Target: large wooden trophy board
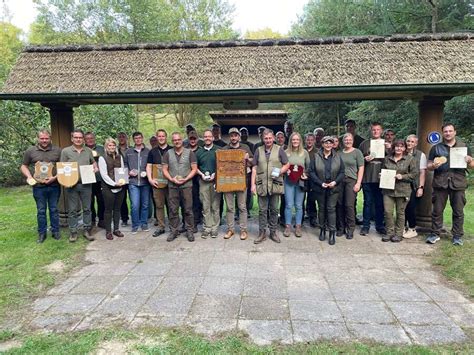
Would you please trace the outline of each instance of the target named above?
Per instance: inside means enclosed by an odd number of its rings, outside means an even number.
[[[63,186],[68,188],[73,186],[77,184],[79,180],[78,162],[57,162],[57,178],[59,183]]]
[[[152,179],[156,180],[158,184],[158,188],[163,188],[167,187],[168,183],[167,179],[165,178],[163,174],[162,165],[156,164],[152,164]]]
[[[244,191],[246,188],[246,170],[245,151],[239,149],[231,150],[217,150],[216,153],[217,170],[216,179],[216,192],[225,192]]]

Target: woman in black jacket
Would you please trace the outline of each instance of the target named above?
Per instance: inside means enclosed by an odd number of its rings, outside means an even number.
[[[319,210],[320,235],[319,240],[324,241],[326,237],[326,230],[329,230],[329,244],[334,246],[336,231],[336,204],[338,199],[339,185],[344,180],[344,164],[341,157],[333,148],[334,141],[332,137],[327,136],[322,139],[322,148],[315,155],[315,160],[311,162],[309,172],[310,178],[313,184],[316,193]]]

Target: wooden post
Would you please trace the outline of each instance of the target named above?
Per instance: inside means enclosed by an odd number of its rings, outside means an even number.
[[[418,148],[426,154],[427,158],[432,145],[428,142],[427,138],[430,132],[434,131],[441,132],[441,128],[443,123],[444,103],[446,98],[442,97],[438,98],[434,97],[426,97],[419,102],[419,113],[417,129],[418,143]],[[424,188],[424,193],[417,207],[417,226],[424,230],[431,230],[431,222],[432,202],[431,198],[432,194],[432,181],[433,173],[427,170],[426,180]]]
[[[62,148],[71,145],[71,132],[74,128],[73,111],[73,107],[65,104],[43,104],[43,106],[47,107],[49,110],[51,126],[52,143]],[[61,194],[58,205],[60,224],[61,227],[67,227],[67,203],[63,188],[61,188]]]

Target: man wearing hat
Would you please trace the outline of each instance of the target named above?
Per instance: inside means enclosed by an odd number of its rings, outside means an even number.
[[[263,140],[263,131],[267,128],[263,126],[259,126],[261,127],[258,127],[258,133],[260,140],[260,142],[256,143],[254,146],[254,154],[259,147],[264,145]]]
[[[219,124],[215,123],[212,126],[212,131],[214,139],[214,144],[220,147],[223,147],[227,145],[227,144],[221,137],[221,128]]]
[[[197,132],[196,128],[191,124],[187,124],[185,128],[186,128],[186,134],[188,138],[187,137],[184,141],[183,139],[183,145],[184,147],[188,147],[189,143],[189,135],[191,132],[195,132],[197,135],[196,131]],[[198,138],[197,144],[200,146],[204,146],[204,143],[202,139]]]
[[[240,127],[241,143],[248,145],[252,153],[254,152],[254,144],[248,140],[249,133],[247,128],[246,127],[242,127],[241,129]]]
[[[247,225],[247,217],[248,219],[246,201],[247,195],[247,191],[235,191],[231,192],[226,192],[224,195],[227,207],[227,214],[226,214],[228,229],[224,238],[229,239],[235,234],[234,227],[235,205],[234,200],[236,196],[237,199],[237,203],[239,211],[240,235],[240,239],[244,240],[248,238]],[[237,149],[245,152],[245,156],[246,168],[248,169],[247,173],[249,172],[253,156],[252,152],[248,146],[240,143],[240,132],[236,127],[232,127],[229,131],[230,143],[223,148],[226,150]]]

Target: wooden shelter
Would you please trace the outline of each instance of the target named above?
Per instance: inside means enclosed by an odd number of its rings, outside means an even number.
[[[392,99],[406,99],[419,101],[418,133],[421,149],[427,152],[430,147],[426,140],[428,132],[441,129],[444,102],[454,96],[474,93],[474,34],[468,33],[410,35],[318,38],[314,39],[288,39],[249,41],[214,41],[95,46],[91,45],[27,47],[20,56],[0,94],[0,99],[39,102],[50,109],[53,141],[61,146],[70,145],[69,134],[73,126],[73,107],[90,104],[139,103],[223,103],[227,107],[237,107],[258,102],[285,102],[337,100]],[[419,210],[421,223],[429,224],[431,203],[428,192]]]

